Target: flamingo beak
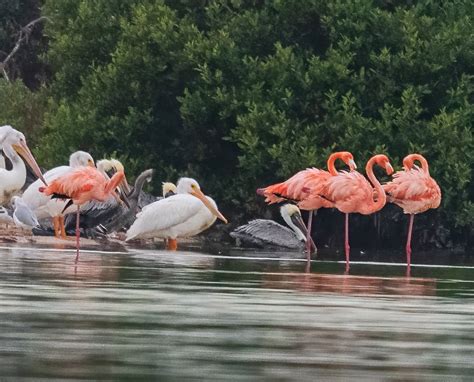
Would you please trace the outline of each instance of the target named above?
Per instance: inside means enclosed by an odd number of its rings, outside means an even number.
[[[89,159],[87,163],[88,166],[93,167],[95,168],[96,166],[94,160],[90,159]]]
[[[190,194],[196,197],[202,201],[205,206],[209,209],[211,213],[221,220],[226,224],[228,223],[227,219],[222,215],[220,211],[214,207],[202,192],[202,191],[198,189],[194,189]]]
[[[24,141],[20,141],[20,142],[12,145],[12,146],[17,153],[24,159],[31,168],[37,177],[47,186],[46,180],[45,180],[39,167],[30,150],[27,145]]]
[[[394,172],[394,170],[391,164],[389,163],[391,162],[386,162],[385,167],[386,172],[389,176],[390,175]]]
[[[356,170],[357,168],[357,166],[354,160],[352,159],[350,159],[348,163],[348,165],[351,171]]]

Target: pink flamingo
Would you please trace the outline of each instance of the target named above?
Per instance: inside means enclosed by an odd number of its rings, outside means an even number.
[[[119,197],[115,191],[119,184],[124,182],[125,176],[123,171],[119,171],[113,175],[111,179],[107,180],[95,167],[87,167],[78,167],[59,177],[54,180],[46,187],[41,187],[38,189],[46,195],[61,199],[70,199],[66,205],[64,210],[72,204],[77,205],[76,230],[76,246],[77,250],[76,261],[79,256],[79,249],[80,231],[79,226],[80,206],[85,203],[92,200],[105,201],[111,194],[119,201]]]
[[[323,194],[331,201],[337,209],[345,214],[345,244],[346,270],[349,269],[350,248],[349,243],[349,213],[359,213],[365,215],[371,214],[382,209],[386,202],[386,195],[380,183],[375,176],[373,172],[373,166],[376,164],[385,169],[386,173],[389,175],[393,173],[393,169],[386,155],[380,154],[372,157],[366,164],[366,173],[371,183],[361,174],[356,171],[347,172],[343,172],[336,176],[329,178],[326,183],[326,189]]]
[[[311,238],[311,230],[313,211],[317,211],[320,208],[334,208],[334,203],[324,197],[324,193],[326,181],[330,178],[340,174],[335,167],[336,160],[340,159],[349,166],[351,171],[357,168],[353,156],[350,152],[343,151],[334,153],[329,156],[327,163],[328,171],[322,170],[315,168],[311,168],[300,171],[284,182],[257,189],[257,193],[266,197],[265,201],[270,204],[290,200],[296,201],[299,208],[303,210],[309,211],[307,227],[307,255],[309,261],[310,259],[312,245],[317,251],[317,248]]]
[[[403,163],[404,170],[395,172],[392,181],[383,186],[389,202],[396,204],[402,208],[405,214],[410,214],[409,225],[406,246],[407,267],[411,266],[411,241],[414,218],[415,214],[421,213],[433,208],[438,208],[441,201],[441,191],[436,181],[430,176],[428,162],[421,154],[410,154],[404,158]],[[421,168],[413,163],[418,160],[421,164]]]

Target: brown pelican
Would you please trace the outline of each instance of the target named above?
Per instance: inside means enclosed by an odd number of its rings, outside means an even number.
[[[237,245],[253,246],[261,248],[268,247],[281,247],[291,249],[304,249],[306,244],[307,231],[301,216],[301,213],[298,207],[292,204],[284,204],[280,209],[280,214],[291,229],[279,224],[272,220],[260,219],[251,220],[248,224],[237,227],[230,235],[235,238]]]

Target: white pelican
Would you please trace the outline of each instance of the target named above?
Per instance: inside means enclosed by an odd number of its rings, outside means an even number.
[[[12,170],[7,170],[4,168],[0,168],[0,204],[8,203],[13,195],[19,192],[24,184],[26,179],[26,169],[25,164],[18,154],[20,154],[32,169],[35,174],[42,182],[46,184],[40,169],[29,149],[24,135],[10,126],[0,126],[0,148],[2,148],[5,155],[12,164]]]
[[[97,169],[102,173],[108,181],[116,172],[121,171],[125,173],[124,166],[119,160],[115,159],[102,159],[97,162]],[[131,192],[131,190],[126,178],[126,176],[124,176],[121,186],[120,190],[127,195]]]
[[[34,213],[38,219],[42,219],[52,217],[53,221],[55,236],[65,238],[66,234],[64,227],[64,215],[75,211],[73,205],[63,212],[63,210],[67,203],[67,201],[59,199],[53,199],[49,196],[47,196],[39,191],[40,184],[38,180],[29,185],[22,196],[23,200]],[[73,168],[84,166],[95,166],[93,158],[89,153],[82,151],[76,151],[69,157],[69,166],[59,166],[48,171],[44,174],[45,180],[49,183],[61,176],[65,174]]]
[[[238,246],[242,244],[263,248],[266,247],[282,247],[292,249],[304,249],[307,238],[307,229],[302,219],[300,210],[296,205],[290,204],[284,204],[280,209],[280,214],[291,229],[288,228],[272,220],[262,219],[255,219],[244,225],[238,227],[230,233],[231,237],[235,238]]]
[[[126,234],[126,241],[136,238],[159,238],[168,239],[167,249],[177,250],[177,237],[188,237],[193,236],[209,228],[215,221],[217,217],[227,224],[226,218],[219,211],[216,204],[213,199],[203,194],[196,180],[189,178],[182,178],[178,181],[177,188],[177,195],[172,196],[159,200],[144,207]]]

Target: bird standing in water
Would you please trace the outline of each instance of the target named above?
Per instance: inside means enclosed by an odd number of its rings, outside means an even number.
[[[284,204],[280,209],[280,214],[291,229],[288,228],[272,220],[262,219],[255,219],[244,225],[238,227],[230,233],[231,237],[235,238],[238,244],[241,243],[262,248],[269,247],[280,247],[294,249],[304,249],[307,238],[306,226],[304,225],[299,208],[295,205],[291,204]]]
[[[388,202],[393,203],[401,207],[405,213],[410,215],[406,246],[406,252],[407,266],[410,267],[411,263],[411,242],[414,218],[415,214],[422,213],[430,209],[434,209],[439,207],[441,200],[441,191],[436,181],[430,175],[428,162],[421,154],[410,154],[404,158],[403,163],[404,170],[396,172],[393,176],[393,180],[382,186],[387,196]],[[413,163],[418,160],[421,164],[421,168]]]
[[[265,201],[271,204],[288,200],[296,201],[299,209],[309,211],[307,230],[307,241],[306,239],[308,261],[310,260],[311,252],[311,244],[312,240],[310,240],[313,211],[317,211],[320,208],[333,208],[334,204],[324,196],[325,188],[325,184],[328,179],[339,174],[335,167],[336,160],[340,159],[349,166],[351,172],[357,168],[353,156],[350,152],[335,152],[329,156],[327,163],[328,171],[322,170],[315,168],[311,168],[300,171],[284,182],[265,187],[257,190],[257,193],[266,197]]]
[[[334,207],[345,214],[345,244],[346,270],[349,269],[350,248],[349,243],[349,213],[359,213],[365,215],[369,215],[382,209],[386,202],[386,198],[385,193],[380,183],[375,176],[373,172],[373,166],[376,164],[385,169],[386,173],[389,175],[393,173],[393,169],[386,155],[380,154],[374,156],[367,162],[366,169],[366,173],[370,182],[361,174],[357,171],[345,172],[339,174],[328,179],[325,192],[323,194],[329,200],[334,203]],[[373,199],[377,195],[376,200]]]
[[[49,197],[39,191],[41,184],[39,179],[28,186],[22,196],[24,201],[34,212],[38,219],[52,218],[55,237],[66,239],[66,231],[64,225],[64,215],[75,211],[71,208],[65,209],[67,201]],[[95,167],[95,161],[89,153],[82,151],[76,151],[69,156],[69,165],[58,166],[47,171],[44,175],[45,179],[49,183],[78,167],[85,166]]]
[[[77,205],[76,226],[76,246],[77,250],[76,261],[79,256],[80,226],[79,227],[80,210],[80,206],[87,202],[92,200],[105,201],[111,194],[118,200],[120,199],[115,190],[124,179],[124,172],[120,171],[113,175],[110,180],[106,180],[101,172],[94,167],[78,167],[54,180],[48,187],[40,187],[40,191],[47,195],[51,195],[56,198],[63,199],[69,199],[65,209],[72,204]]]

